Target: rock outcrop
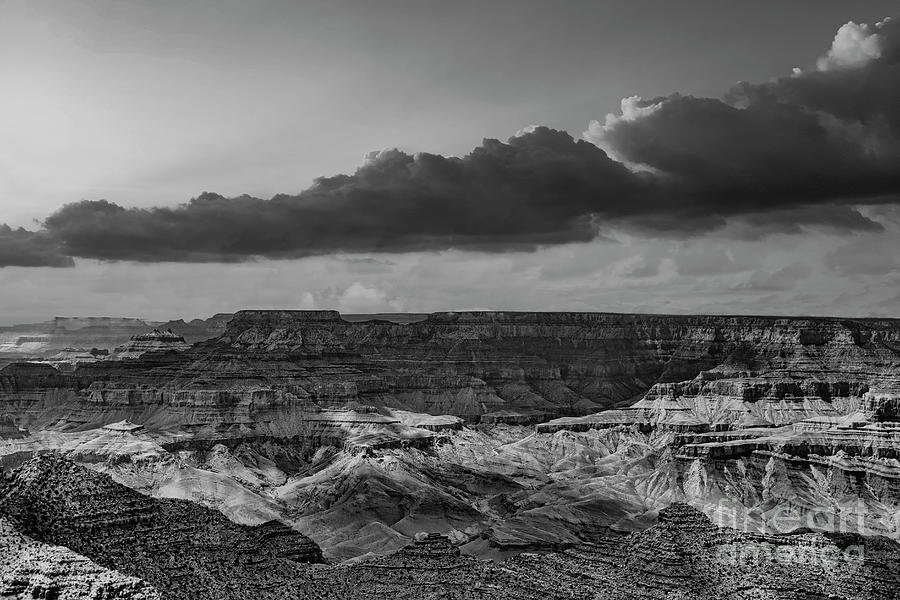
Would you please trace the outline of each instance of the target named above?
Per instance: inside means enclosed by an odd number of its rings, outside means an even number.
[[[31,599],[40,598],[62,600],[78,600],[86,598],[113,600],[161,600],[160,594],[144,581],[102,567],[64,547],[37,542],[18,531],[5,519],[0,518],[0,598]]]
[[[104,567],[137,577],[154,586],[167,598],[216,598],[279,597],[280,577],[297,578],[308,563],[322,562],[321,551],[310,539],[280,523],[270,522],[254,527],[235,525],[221,514],[189,501],[152,499],[112,481],[109,477],[79,466],[55,454],[47,454],[25,463],[0,484],[0,514],[24,534],[45,543],[65,546]]]
[[[185,340],[183,336],[173,333],[171,329],[164,330],[154,329],[150,332],[132,336],[129,342],[117,347],[109,357],[113,360],[119,360],[136,359],[147,353],[181,352],[187,350],[191,347]]]
[[[167,322],[160,324],[158,328],[165,331],[171,330],[176,334],[181,336],[190,344],[206,340],[220,336],[225,330],[228,323],[233,316],[231,313],[217,313],[211,317],[204,319],[196,319],[186,322],[182,319]]]

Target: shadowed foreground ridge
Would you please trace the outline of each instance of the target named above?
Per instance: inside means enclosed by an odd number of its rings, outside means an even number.
[[[143,579],[164,593],[165,598],[221,597],[217,590],[226,588],[239,597],[279,597],[269,589],[278,584],[277,573],[301,572],[301,564],[323,561],[319,548],[303,535],[275,522],[253,527],[236,525],[219,513],[188,501],[150,498],[114,482],[107,476],[79,466],[55,454],[48,454],[26,463],[5,480],[0,491],[0,514],[23,533],[43,542],[67,547],[99,564]]]
[[[596,544],[585,544],[561,552],[521,554],[500,564],[480,563],[459,556],[447,542],[432,536],[392,555],[343,569],[340,575],[369,588],[377,581],[373,590],[353,597],[441,598],[585,598],[606,599],[629,598],[652,599],[675,598],[703,600],[725,598],[757,599],[900,598],[900,577],[890,563],[900,556],[900,545],[886,540],[854,538],[854,552],[847,552],[847,545],[818,534],[765,536],[744,534],[730,529],[716,528],[702,513],[683,503],[674,503],[659,513],[659,523],[640,533],[612,536]]]
[[[716,527],[700,512],[680,502],[661,510],[657,524],[644,531],[627,535],[611,535],[598,543],[580,545],[561,552],[525,553],[500,563],[486,562],[463,556],[443,535],[427,534],[399,552],[347,566],[318,565],[318,549],[299,534],[273,524],[255,528],[237,526],[207,510],[183,502],[152,500],[57,456],[48,455],[28,462],[6,479],[0,492],[0,516],[38,541],[69,546],[102,567],[113,568],[153,584],[164,598],[488,598],[492,599],[539,598],[761,598],[806,599],[854,597],[859,598],[896,598],[900,592],[900,575],[894,566],[900,557],[900,545],[887,539],[854,537],[838,539],[820,534],[751,535]],[[129,588],[120,586],[111,598],[153,598],[153,591],[132,580]]]
[[[160,600],[160,594],[156,590],[140,579],[101,567],[87,558],[64,547],[38,542],[16,530],[7,520],[0,518],[0,598],[54,598],[58,600],[76,600],[84,598],[100,598],[108,600]]]

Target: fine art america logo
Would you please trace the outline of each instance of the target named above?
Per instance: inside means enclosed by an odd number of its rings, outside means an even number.
[[[761,568],[778,565],[816,565],[826,568],[842,565],[846,567],[858,567],[864,562],[865,548],[859,537],[883,534],[884,529],[877,526],[877,520],[862,500],[857,501],[837,506],[801,508],[788,504],[777,505],[764,513],[758,509],[750,510],[737,502],[725,500],[718,502],[711,514],[711,520],[717,527],[741,531],[748,537],[730,542],[725,538],[717,548],[717,557],[724,564],[732,566],[740,565]],[[822,539],[821,534],[830,539]]]

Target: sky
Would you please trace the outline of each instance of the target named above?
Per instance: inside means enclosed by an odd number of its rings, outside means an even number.
[[[508,0],[438,2],[429,0],[329,1],[0,0],[0,225],[0,324],[39,320],[58,315],[113,315],[187,319],[245,308],[333,308],[347,312],[495,309],[900,316],[900,33],[895,2],[796,1],[792,2]]]

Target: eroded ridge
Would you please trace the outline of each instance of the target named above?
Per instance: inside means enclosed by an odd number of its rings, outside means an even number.
[[[167,598],[276,597],[284,573],[301,578],[306,564],[322,561],[321,551],[310,539],[278,522],[254,527],[235,524],[220,513],[188,501],[150,498],[114,482],[107,476],[79,466],[55,454],[48,454],[29,461],[4,480],[0,492],[0,514],[23,533],[43,542],[67,547],[101,565],[139,578],[154,586]]]

